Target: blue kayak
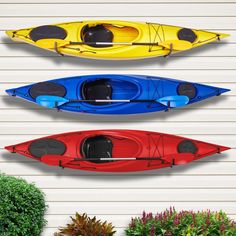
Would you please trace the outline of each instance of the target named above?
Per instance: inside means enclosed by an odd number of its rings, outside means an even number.
[[[183,105],[191,104],[230,91],[229,89],[221,88],[200,84],[166,78],[141,75],[128,75],[106,74],[100,75],[91,75],[71,77],[52,80],[6,90],[7,93],[12,96],[17,96],[24,99],[50,108],[54,107],[60,110],[75,112],[99,114],[132,114],[153,112],[160,111],[165,111],[171,108],[175,108],[170,104],[175,104],[179,101],[173,103],[172,99],[179,99],[184,101]],[[42,101],[38,102],[40,98],[53,99],[54,106],[49,106],[47,101],[46,106]],[[176,107],[181,106],[177,104]],[[62,99],[63,103],[59,100]]]

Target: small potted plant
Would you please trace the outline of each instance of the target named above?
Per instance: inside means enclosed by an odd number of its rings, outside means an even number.
[[[65,227],[64,228],[60,228],[59,231],[54,234],[54,236],[111,236],[115,234],[114,227],[111,223],[104,222],[100,222],[102,221],[96,219],[96,217],[91,218],[86,215],[88,214],[84,214],[80,215],[79,213],[76,213],[75,218],[71,217],[72,222]]]
[[[125,231],[127,236],[236,236],[236,223],[228,218],[228,217],[224,212],[220,211],[221,212],[201,211],[202,212],[184,211],[178,212],[173,208],[171,208],[155,215],[151,213],[145,213],[144,211],[142,217],[132,218],[128,228]]]
[[[46,209],[44,195],[34,184],[30,184],[21,178],[17,178],[3,174],[0,174],[0,236],[40,236],[46,223],[44,216]]]

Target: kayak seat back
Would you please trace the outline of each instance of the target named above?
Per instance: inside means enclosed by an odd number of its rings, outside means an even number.
[[[67,33],[66,30],[60,27],[52,25],[43,25],[45,26],[40,26],[32,29],[29,34],[29,37],[35,42],[42,39],[62,39],[62,40],[66,38],[67,37]]]
[[[55,155],[62,155],[65,153],[66,149],[66,145],[62,142],[58,140],[50,138],[43,138],[45,139],[41,139],[33,141],[29,146],[28,149],[29,152],[33,157],[40,158],[44,155],[50,154]]]
[[[111,100],[112,98],[112,88],[110,84],[108,83],[106,79],[100,79],[95,81],[87,82],[83,83],[81,91],[82,95],[82,98],[86,100]],[[89,102],[89,104],[98,105],[102,105],[111,104],[106,102],[102,103],[93,102]]]
[[[64,97],[66,93],[66,88],[63,86],[59,84],[51,82],[43,82],[35,84],[29,89],[29,93],[32,98],[36,99],[38,96],[43,95],[50,95],[55,96]]]
[[[113,145],[111,140],[105,136],[101,135],[98,136],[90,137],[86,139],[85,140],[82,144],[81,147],[81,152],[84,158],[89,158],[87,159],[94,158],[99,158],[97,159],[104,158],[112,158],[112,151]],[[91,162],[97,163],[112,162],[109,160],[110,161],[95,160],[91,160]]]
[[[113,38],[113,33],[108,29],[102,25],[98,25],[91,27],[90,28],[87,24],[82,30],[82,40],[85,42],[112,42]],[[105,45],[91,45],[94,47],[109,47],[113,45],[109,45],[103,44]]]

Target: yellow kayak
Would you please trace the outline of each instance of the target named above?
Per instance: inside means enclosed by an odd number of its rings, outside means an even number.
[[[73,22],[50,25],[46,25],[33,28],[6,31],[7,35],[14,40],[21,41],[34,45],[38,47],[53,51],[61,55],[68,55],[88,58],[105,59],[136,59],[170,55],[171,54],[197,47],[223,38],[230,35],[180,27],[146,22],[134,22],[114,20],[97,20],[95,21],[87,21]]]

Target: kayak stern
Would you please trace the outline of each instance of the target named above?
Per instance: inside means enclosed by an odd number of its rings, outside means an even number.
[[[222,39],[230,36],[230,34],[227,34],[219,33],[219,39]]]
[[[15,153],[14,148],[15,150],[15,146],[13,145],[9,145],[11,146],[7,146],[3,148],[5,149],[11,153]]]

